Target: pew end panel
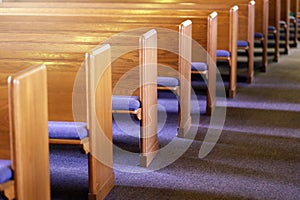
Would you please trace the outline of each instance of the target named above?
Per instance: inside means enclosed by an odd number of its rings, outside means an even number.
[[[280,33],[280,21],[281,5],[281,1],[279,0],[269,0],[269,29],[268,31],[271,35],[272,33],[275,40],[275,48],[274,57],[273,61],[278,62],[279,58],[279,51]]]
[[[140,160],[141,166],[147,167],[151,162],[154,158],[157,153],[159,146],[157,132],[157,119],[158,121],[157,114],[157,34],[156,30],[152,29],[140,37],[140,85],[141,87],[140,94],[142,106],[142,121],[141,132],[142,134],[140,139],[142,152]]]
[[[87,98],[87,128],[89,131],[89,152],[88,156],[89,168],[89,190],[88,199],[104,199],[106,195],[110,192],[114,185],[113,159],[112,138],[112,107],[111,64],[111,58],[110,45],[106,44],[97,47],[86,54],[86,60]]]
[[[178,69],[180,77],[179,78],[180,82],[179,99],[179,118],[178,137],[184,137],[187,133],[191,126],[191,115],[190,111],[191,107],[190,105],[191,97],[191,64],[192,52],[191,54],[192,48],[192,21],[186,20],[180,24],[179,29],[179,52]]]
[[[290,34],[290,5],[291,1],[289,0],[281,0],[281,18],[280,25],[284,32],[285,36],[285,49],[284,54],[289,54],[290,48],[289,42]]]
[[[49,159],[48,136],[48,118],[47,95],[47,73],[45,65],[41,65],[32,67],[17,73],[8,79],[9,89],[9,102],[10,124],[10,137],[12,149],[12,169],[14,172],[15,190],[16,198],[20,200],[24,199],[50,199],[50,174]]]
[[[207,57],[208,73],[207,78],[208,76],[207,86],[208,90],[207,97],[206,115],[211,115],[214,111],[216,103],[216,74],[217,70],[216,63],[217,40],[218,20],[218,15],[216,12],[212,12],[207,18],[208,27],[207,34]],[[192,56],[192,60],[193,62],[193,58]]]

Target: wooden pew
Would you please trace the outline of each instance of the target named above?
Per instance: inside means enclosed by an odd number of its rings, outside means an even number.
[[[298,45],[298,22],[299,14],[298,16],[299,12],[299,0],[291,0],[291,8],[290,6],[291,17],[290,21],[292,22],[294,27],[293,34],[294,35],[293,40],[293,47],[297,47]]]
[[[109,191],[110,191],[114,184],[114,177],[112,169],[112,145],[111,116],[111,110],[109,106],[111,106],[111,90],[109,93],[110,86],[107,90],[103,90],[107,84],[110,84],[111,77],[110,68],[105,66],[108,70],[103,73],[101,81],[102,81],[97,89],[102,91],[97,93],[101,94],[101,105],[104,105],[104,109],[103,109],[97,113],[98,117],[96,119],[93,114],[89,122],[93,124],[93,128],[89,132],[90,137],[88,139],[84,144],[85,146],[85,150],[87,151],[89,160],[89,194],[90,198],[94,197],[98,199],[103,199]],[[16,70],[15,68],[7,67],[10,65],[5,65],[3,69],[5,73],[1,73],[4,77]],[[95,74],[95,69],[90,76],[89,80],[92,80],[94,86],[99,80],[99,74]],[[100,151],[105,153],[104,158],[102,153],[101,155],[102,157],[95,157],[95,155],[100,155],[94,152]],[[98,148],[94,150],[92,149],[94,153],[92,155],[89,149],[90,145],[91,147],[98,146]],[[99,131],[99,128],[95,130],[97,127],[96,121],[101,123],[101,131]],[[5,128],[1,133],[4,137],[7,135]],[[105,134],[105,140],[99,140],[99,136],[103,138]],[[47,147],[48,145],[48,130],[47,132]],[[5,138],[7,144],[10,141]],[[28,65],[24,65],[22,68],[26,67]],[[94,134],[96,130],[98,134]],[[97,68],[99,71],[99,64]],[[105,133],[102,133],[103,130]],[[58,64],[55,66],[59,66]]]
[[[210,59],[215,59],[214,57],[215,52],[213,52],[214,47],[213,42],[215,42],[212,35],[211,30],[212,25],[209,25],[209,29],[205,29],[208,31],[204,32],[208,34],[209,35],[202,37],[204,36],[198,35],[200,34],[198,24],[198,20],[193,17],[193,23],[198,27],[193,29],[193,31],[194,39],[201,44],[204,48],[208,50],[208,53],[211,58]],[[208,81],[208,90],[210,91],[207,98],[207,112],[209,115],[212,111],[214,107],[215,103],[215,93],[214,95],[215,89],[215,87],[214,80],[215,82],[214,73],[213,65],[211,68],[210,66],[208,70],[212,72],[208,75],[211,76]],[[48,5],[44,4],[34,4],[29,8],[36,8],[49,7]],[[63,8],[66,8],[66,6],[67,5],[61,4],[51,4],[50,7]],[[211,20],[207,21],[207,17],[206,16],[202,16],[198,19],[201,19],[201,20],[205,18],[206,22],[202,22],[205,28],[206,27],[205,23],[209,23],[209,24],[214,23],[216,22],[211,22]],[[152,25],[161,27],[162,26],[166,28],[170,28],[169,27],[162,24],[154,23],[153,21]],[[14,7],[25,7],[29,5],[27,4],[20,4],[16,3]],[[71,8],[71,11],[75,8],[70,4],[68,4],[67,7],[68,8]],[[5,7],[7,8],[11,5],[9,4],[2,4],[3,8]],[[65,9],[60,10],[64,10],[65,12],[70,12]],[[209,59],[205,58],[205,63]],[[81,7],[82,3],[78,5]],[[210,18],[212,18],[212,15],[210,15]],[[213,16],[214,19],[217,16]],[[179,23],[176,22],[178,26]],[[146,25],[145,22],[144,25]],[[161,60],[160,57],[159,60]],[[122,12],[123,13],[126,11]],[[133,20],[128,20],[131,21]]]
[[[209,81],[209,88],[212,88],[210,94],[209,96],[208,94],[208,113],[213,109],[215,100],[213,92],[214,90],[215,84],[211,83],[211,82],[216,79],[212,78]],[[212,52],[213,46],[207,40],[207,38],[209,38],[211,42],[212,40],[210,39],[214,37],[208,37],[206,34],[204,37],[198,34],[196,37],[197,40],[200,41],[205,48],[209,47],[209,52]],[[196,19],[196,23],[194,24],[200,24],[204,23],[204,27],[207,27],[206,23],[212,23],[209,21],[207,21],[207,16],[201,16],[194,19],[194,22]],[[169,25],[161,24],[157,18],[156,16],[154,18],[159,22],[155,22],[151,24],[155,26],[156,26],[169,28],[170,26]],[[212,66],[211,69],[212,73],[210,73],[210,76],[214,76]],[[177,25],[177,27],[179,23],[178,18],[173,18],[176,20]],[[138,24],[134,26],[132,27],[135,28],[140,26],[142,26]],[[122,31],[122,29],[120,29],[115,32],[119,31]],[[143,21],[143,25],[145,25],[145,21]],[[175,28],[175,24],[172,28],[174,29]],[[3,12],[5,12],[8,10],[4,11],[3,9]],[[149,16],[146,17],[149,19]],[[210,34],[213,34],[211,33],[207,32]],[[167,18],[170,19],[170,17]],[[169,20],[168,20],[169,22],[171,21]],[[152,22],[147,22],[150,23],[151,23]],[[149,25],[146,26],[150,26],[150,24]],[[198,29],[199,28],[195,29],[198,30]]]
[[[16,199],[20,200],[33,199],[50,199],[50,175],[49,158],[48,135],[48,129],[47,124],[48,120],[47,101],[47,74],[45,65],[41,65],[37,66],[34,66],[22,71],[16,73],[8,78],[9,100],[9,121],[10,125],[9,129],[10,133],[10,157],[0,154],[0,159],[10,159],[11,163],[7,165],[7,167],[11,166],[12,174],[11,173],[12,178],[0,184],[0,192],[3,192],[7,199]],[[4,134],[1,133],[0,141],[2,141]],[[3,176],[11,170],[6,168],[8,171],[0,176]]]
[[[119,94],[123,98],[127,99],[128,94],[130,97],[135,96],[140,105],[140,110],[137,117],[140,121],[140,165],[143,167],[148,167],[155,156],[159,147],[157,132],[157,92],[157,36],[157,30],[152,29],[140,37],[134,38],[137,33],[136,30],[128,31],[125,36],[119,37],[115,36],[105,41],[112,46],[112,69],[116,71],[115,75],[112,76],[113,94],[113,98],[117,98]],[[128,111],[128,101],[126,100],[127,105],[123,108],[121,108],[113,102],[112,111],[117,114],[133,114]],[[129,42],[127,46],[120,46],[124,41]],[[118,122],[118,116],[114,114],[113,116],[116,122]],[[146,30],[142,29],[137,32]],[[125,68],[125,72],[121,73]]]
[[[53,47],[48,47],[50,48],[50,51],[55,51],[56,48],[63,52],[66,52],[67,56],[69,51],[72,53],[69,55],[73,56],[72,52],[78,52],[82,51],[82,46],[83,46],[85,51],[85,48],[88,48],[93,45],[81,45],[78,49],[78,47],[73,45],[68,45],[70,46],[63,44],[61,45],[57,43],[53,49],[51,49]],[[48,45],[46,42],[46,44],[40,43],[35,44],[29,42],[29,44],[22,42],[24,43],[20,43],[23,49],[28,50],[28,51],[34,47],[36,48],[35,51],[40,50],[45,50]],[[68,26],[65,24],[61,26],[62,29],[67,28],[64,30],[72,30],[73,24]],[[57,28],[57,24],[54,24],[53,30],[59,31]],[[26,56],[23,57],[27,59],[30,58],[26,50]],[[86,30],[89,30],[93,25],[89,26],[88,26]],[[75,29],[79,27],[81,24],[80,22],[78,26],[75,26]],[[147,166],[149,163],[149,159],[147,159]],[[48,24],[46,24],[47,28],[49,28]],[[46,55],[45,59],[49,58]],[[74,49],[71,49],[71,47],[74,47]],[[16,60],[19,57],[15,57]],[[85,30],[83,30],[84,32],[85,35]],[[12,47],[12,49],[14,48],[16,47]],[[51,56],[53,54],[52,52]],[[67,60],[64,61],[67,62]],[[126,30],[128,29],[123,29]],[[110,35],[112,34],[111,32]],[[20,28],[19,26],[18,28]],[[39,28],[38,30],[40,30]],[[107,30],[109,30],[108,28]],[[68,37],[67,39],[69,39]],[[9,50],[8,48],[7,50]],[[43,54],[42,56],[44,56]],[[150,142],[149,144],[151,144]],[[68,29],[69,28],[71,29]],[[31,33],[31,30],[30,31]],[[107,37],[108,39],[108,36]],[[80,41],[79,42],[80,44]],[[34,45],[36,46],[33,46]],[[85,47],[86,46],[88,47]],[[39,49],[40,48],[42,49]],[[76,56],[75,57],[76,59]]]
[[[196,3],[188,3],[184,4],[174,3],[168,3],[164,4],[156,2],[154,3],[122,3],[123,1],[117,4],[115,3],[109,3],[105,1],[101,1],[101,5],[93,3],[85,4],[86,7],[99,7],[99,6],[107,8],[114,9],[117,7],[124,8],[129,9],[127,8],[138,9],[144,8],[149,9],[175,9],[202,10],[200,11],[207,10],[214,10],[218,12],[220,10],[227,10],[235,4],[229,5],[223,5],[223,1],[212,1],[208,2],[204,0],[202,2],[201,0]],[[253,56],[254,42],[253,38],[254,32],[254,17],[255,1],[250,1],[247,3],[241,3],[237,2],[236,5],[238,5],[238,30],[240,30],[238,34],[238,40],[242,41],[246,41],[248,43],[247,50],[249,56],[248,61],[248,82],[252,82],[254,73],[253,72]],[[224,30],[224,23],[219,23],[219,30]],[[218,42],[218,46],[222,47],[224,45],[219,43],[224,43],[224,41],[219,39]],[[223,32],[218,31],[220,37],[224,38]],[[132,0],[127,2],[133,2]]]
[[[262,55],[262,71],[266,71],[268,63],[267,55],[268,35],[268,26],[269,6],[269,0],[256,0],[255,3],[255,40],[260,40],[262,44],[262,50],[263,48]],[[238,3],[234,0],[227,0],[223,2],[225,4],[232,5],[237,3],[238,6],[241,3],[245,4],[249,3],[249,0],[239,0]]]
[[[257,0],[256,3],[256,14],[257,14],[255,18],[255,32],[263,33],[262,34],[260,38],[262,42],[263,47],[263,51],[262,70],[266,72],[267,62],[267,45],[268,23],[268,0]],[[178,0],[170,2],[159,2],[155,0],[144,0],[140,1],[134,0],[127,0],[120,2],[120,0],[113,0],[108,2],[119,3],[149,3],[162,5],[163,4],[181,3],[182,4],[194,6],[200,2],[197,0],[190,0],[187,2],[183,0]],[[232,6],[236,4],[248,4],[250,0],[239,0],[238,2],[233,0],[228,0],[224,1],[214,0],[215,1],[210,1],[209,4],[215,3],[220,4],[228,5]],[[84,4],[91,3],[95,3],[95,1],[91,0],[86,0]],[[68,2],[79,2],[76,0],[68,0]],[[107,2],[107,0],[104,0],[100,2]],[[154,6],[152,5],[151,4],[150,8]],[[40,1],[34,1],[37,2],[42,2]],[[55,2],[55,0],[52,1]],[[22,0],[25,1],[27,0]],[[204,2],[207,3],[209,2]]]
[[[36,4],[32,3],[31,7],[39,9],[39,12],[50,12],[45,8],[59,8],[61,12],[70,13],[65,8],[74,8],[70,11],[75,13],[74,9],[76,8],[77,13],[105,14],[116,15],[124,14],[137,15],[169,15],[189,17],[191,19],[199,15],[207,15],[217,8],[208,4],[200,5],[196,7],[177,4],[132,4],[117,4],[118,6],[106,3],[107,4],[101,3],[80,4],[71,3],[73,4],[53,3],[48,5],[40,3],[41,4]],[[229,96],[234,97],[236,93],[236,73],[237,51],[236,45],[237,41],[237,7],[226,6],[226,7],[217,6],[218,10],[218,19],[221,23],[218,23],[218,29],[227,31],[218,32],[218,40],[217,48],[221,50],[225,50],[230,52],[230,57],[220,57],[220,59],[225,59],[229,61],[230,65],[230,73]],[[251,81],[253,76],[253,66],[250,64],[249,71],[249,81]],[[212,106],[208,106],[208,112],[209,114]],[[198,39],[197,41],[202,45],[204,45]],[[249,63],[252,63],[252,57],[250,57],[250,61]],[[215,57],[209,52],[208,52],[211,57]],[[213,102],[213,100],[208,100],[208,102]],[[229,26],[230,22],[234,25]],[[7,9],[9,7],[4,5]],[[212,91],[210,95],[213,95]]]
[[[285,41],[285,49],[284,53],[287,54],[289,53],[290,45],[290,41],[289,43],[290,37],[290,9],[291,1],[289,0],[281,0],[281,19],[280,23],[281,27],[284,31]]]
[[[280,19],[281,1],[279,0],[269,0],[269,21],[268,32],[271,34],[273,34],[275,41],[275,46],[274,59],[272,59],[276,62],[278,62],[279,56],[279,52],[280,34]]]
[[[88,153],[89,181],[89,190],[88,199],[104,199],[106,195],[110,192],[114,185],[113,158],[112,138],[111,99],[111,69],[110,46],[106,44],[100,45],[86,53],[85,65],[86,73],[86,78],[87,114],[87,129],[89,133],[89,142],[86,148],[90,151]]]

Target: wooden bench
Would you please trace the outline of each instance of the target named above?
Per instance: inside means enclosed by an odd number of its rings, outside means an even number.
[[[268,32],[273,35],[275,42],[275,46],[274,59],[272,59],[276,62],[278,62],[279,56],[279,52],[280,34],[280,19],[281,1],[279,0],[269,0],[269,21]]]
[[[112,169],[112,147],[111,114],[111,110],[109,106],[111,105],[111,92],[109,87],[104,90],[103,88],[111,82],[111,75],[110,68],[106,65],[107,71],[103,72],[101,81],[102,81],[97,90],[102,92],[97,92],[104,98],[101,98],[101,105],[103,105],[105,109],[101,109],[97,114],[98,115],[96,119],[92,112],[89,122],[93,124],[93,129],[89,129],[89,138],[83,138],[84,142],[82,145],[84,145],[84,148],[88,154],[89,162],[89,199],[94,198],[100,199],[104,198],[114,185],[114,177]],[[99,73],[97,74],[94,69],[91,75],[89,75],[89,79],[93,85],[97,84],[99,80]],[[6,65],[3,70],[7,73],[11,73],[17,69],[9,67]],[[90,151],[90,146],[98,146],[98,148],[92,151]],[[1,131],[1,133],[4,137],[7,135],[6,130]],[[104,158],[101,153],[96,154],[97,151],[105,152]],[[99,122],[101,125],[101,130],[96,129]],[[44,146],[48,146],[48,127],[47,130],[47,144]],[[59,140],[61,141],[58,141],[65,144],[69,142]],[[102,69],[98,64],[97,69]],[[10,143],[9,142],[6,137],[6,143]],[[22,68],[26,67],[28,65],[24,65]],[[98,134],[94,134],[96,130]],[[3,74],[4,77],[8,74]],[[101,155],[97,157],[94,155]],[[77,143],[81,143],[78,140]],[[99,139],[100,136],[102,140]],[[105,140],[103,140],[103,136]],[[95,65],[90,68],[94,67]]]
[[[215,79],[214,77],[213,79],[214,73],[213,67],[210,67],[210,69],[211,73],[209,73],[211,77],[208,81],[209,83],[208,82],[209,91],[207,107],[207,113],[210,114],[214,107],[215,103],[214,90],[215,86],[216,85],[212,82],[216,80]],[[211,38],[206,35],[204,39],[204,37],[199,35],[199,31],[195,37],[205,48],[210,47],[209,50],[210,52],[211,50],[213,45],[208,41],[204,41],[208,39],[206,38]],[[171,27],[165,24],[157,23],[153,21],[149,22],[149,19],[146,25],[144,20],[143,24],[144,23],[143,25],[148,26],[153,25],[151,26],[156,26],[168,28]],[[74,14],[74,8],[70,9],[60,9],[60,11],[57,11],[57,7],[55,12],[61,12],[66,13],[73,12]],[[201,16],[201,20],[198,20],[203,22],[200,23],[204,23],[204,26],[206,26],[205,23],[211,23],[207,21],[207,16]],[[80,13],[81,12],[89,13],[89,11],[85,12],[84,10],[86,9],[82,9],[80,10],[76,10]],[[141,20],[136,17],[134,19],[135,21],[139,20]],[[35,5],[33,6],[31,6],[31,8],[35,6],[40,6],[42,7],[42,5]],[[3,4],[3,6],[7,8],[7,4]],[[38,11],[41,11],[41,8],[37,8]],[[16,10],[13,12],[20,12],[20,10],[16,11]],[[176,27],[174,26],[170,28],[174,29]],[[196,22],[192,22],[195,24],[199,24]],[[43,11],[47,12],[46,10],[44,8]],[[48,12],[50,12],[51,9],[48,9]],[[176,23],[179,24],[177,19]],[[204,22],[203,19],[206,20],[206,22]],[[196,30],[200,30],[198,28],[198,26]],[[64,8],[65,8],[65,6],[61,6]],[[195,19],[193,19],[193,21],[197,20]],[[157,17],[155,17],[157,21]],[[214,41],[212,40],[210,39],[210,41]],[[124,13],[124,10],[123,12],[120,13]],[[159,60],[161,60],[160,57]],[[147,24],[150,23],[149,25]],[[199,25],[194,25],[197,26]],[[134,26],[137,27],[139,26]]]
[[[6,154],[0,154],[1,171],[0,176],[0,191],[8,199],[16,199],[20,200],[25,199],[50,199],[50,175],[49,158],[48,135],[48,129],[47,124],[48,120],[47,101],[47,74],[45,65],[40,65],[31,67],[27,69],[16,73],[8,78],[9,98],[9,114],[10,148],[6,150],[11,153],[9,158]],[[1,132],[0,141],[6,140],[6,135]]]
[[[76,57],[77,55],[80,56],[79,54],[82,50],[83,49],[85,50],[92,47],[91,43],[83,45],[74,46],[74,44],[70,44],[70,43],[66,45],[64,44],[59,44],[60,42],[63,43],[66,41],[60,41],[53,46],[56,46],[52,48],[51,45],[42,43],[43,39],[44,38],[40,38],[41,41],[37,43],[32,43],[29,41],[28,40],[29,43],[25,42],[21,43],[18,43],[22,48],[26,50],[24,58],[28,59],[30,55],[31,54],[27,54],[30,49],[35,48],[34,52],[36,52],[40,50],[44,50],[47,49],[47,51],[45,52],[50,51],[55,52],[55,49],[58,49],[63,52],[66,52],[66,57],[72,60],[72,59],[74,55],[75,60],[78,59],[78,60],[81,58]],[[89,35],[85,32],[92,29],[94,34],[96,32],[100,29],[94,30],[90,27],[94,27],[93,23],[86,27],[86,29],[81,28],[81,25],[83,25],[83,23],[76,24],[75,26],[71,23],[67,22],[63,24],[62,23],[59,29],[56,22],[52,28],[48,25],[52,23],[45,23],[45,25],[46,29],[56,31],[60,32],[61,31],[65,33],[64,31],[72,31],[76,32],[75,35],[81,35],[78,32],[79,29],[83,31],[84,33],[82,34],[86,34]],[[41,30],[40,29],[35,27],[32,28],[35,29],[35,28],[38,30],[33,30],[30,27],[27,31],[26,29],[27,26],[23,27],[20,27],[20,25],[17,29],[21,28],[21,30],[25,30],[23,29],[24,27],[26,31],[22,31],[24,32],[28,31],[31,35],[32,33],[32,31],[35,31],[35,34],[42,34],[38,32]],[[115,33],[118,33],[119,30],[116,31],[111,33],[107,27],[103,27],[105,28],[101,30],[104,32],[109,32],[110,34],[111,35]],[[42,54],[37,54],[42,56],[38,59],[40,60],[46,60],[52,57],[48,57]],[[36,23],[41,26],[44,25],[43,22],[38,22],[34,20],[33,20]],[[10,49],[9,48],[10,45],[9,44],[5,47],[6,51]],[[66,39],[67,41],[71,38],[69,37],[65,38],[63,39]],[[16,60],[20,57],[18,56],[13,59]],[[33,19],[29,17],[29,21],[33,21],[31,20]],[[46,22],[48,19],[48,17],[43,19],[45,19]],[[49,53],[51,56],[55,53]],[[67,58],[64,62],[68,62]],[[21,21],[23,20],[25,16],[20,18],[22,18],[22,20]],[[53,34],[52,33],[50,30],[49,34]],[[127,30],[129,28],[126,28],[123,30]],[[15,30],[11,30],[10,28],[10,31],[17,31]],[[22,58],[22,51],[20,54]],[[113,26],[117,24],[114,24],[110,26]],[[80,44],[81,41],[77,42]],[[77,32],[75,31],[74,30],[74,29],[78,31]],[[22,23],[20,22],[22,25],[24,21]],[[76,36],[75,37],[75,39],[77,39]],[[39,17],[38,17],[39,19],[41,18]],[[16,22],[15,19],[14,22]],[[178,28],[178,26],[175,27]],[[46,36],[44,35],[43,35],[44,37]],[[55,38],[52,39],[55,40]],[[13,47],[11,48],[16,48],[14,47]],[[10,56],[9,53],[8,56]],[[67,56],[71,55],[70,56],[70,57]],[[117,81],[117,80],[118,79],[114,80]],[[147,166],[149,164],[148,162]],[[109,37],[108,35],[107,38]],[[44,58],[42,57],[45,56]],[[73,30],[72,28],[73,26]]]
[[[213,68],[212,67],[208,70],[212,71],[209,76],[211,76],[211,77],[208,82],[209,82],[208,87],[211,88],[213,88],[209,90],[213,92],[210,92],[210,95],[208,95],[208,103],[207,107],[208,113],[210,113],[211,109],[212,111],[215,104],[216,103],[212,103],[215,101],[213,96],[214,92],[214,90],[215,84],[211,83],[216,79],[213,78],[214,74],[213,72]],[[204,34],[202,35],[206,38],[201,38],[202,36],[196,36],[197,39],[200,39],[201,43],[202,42],[208,39],[205,37],[208,35]],[[201,23],[203,20],[203,23],[207,23],[207,17],[205,16],[204,15],[201,19]],[[163,25],[157,24],[152,24],[155,26],[161,26]],[[162,26],[167,28],[168,26],[167,24],[166,26]],[[206,46],[210,44],[207,42],[209,44],[203,44]],[[206,26],[205,24],[202,25]],[[150,25],[152,25],[151,23]],[[137,25],[136,27],[138,27]],[[174,25],[173,27],[175,27]],[[197,34],[199,35],[199,33]],[[211,47],[210,49],[212,49]]]
[[[281,18],[280,25],[283,30],[284,30],[285,42],[285,49],[284,53],[287,54],[289,53],[290,45],[290,9],[291,1],[289,0],[281,0]]]
[[[267,46],[268,40],[267,42],[268,26],[268,0],[258,0],[255,4],[256,15],[255,20],[255,32],[259,33],[261,34],[255,34],[257,37],[262,43],[263,48],[262,61],[262,71],[266,71],[267,63]],[[141,3],[158,4],[158,5],[178,3],[180,4],[189,5],[193,7],[199,3],[199,1],[195,0],[190,0],[187,2],[183,0],[177,0],[174,2],[161,2],[149,0],[135,1],[137,0],[127,0],[120,2],[120,0],[113,0],[108,2],[117,3],[136,3],[140,4]],[[228,0],[224,1],[214,0],[215,1],[210,1],[209,4],[220,4],[232,6],[238,4],[236,5],[243,4],[249,4],[250,0],[239,0],[238,2],[234,0]],[[91,3],[95,3],[95,1],[90,0],[86,0],[84,4]],[[76,0],[68,0],[68,2],[79,2]],[[104,0],[100,2],[107,2],[107,0]],[[151,4],[150,8],[154,6],[152,5]],[[38,1],[36,2],[40,2],[42,1]],[[208,3],[207,1],[204,3]]]
[[[216,55],[217,59],[225,60],[229,62],[230,68],[229,97],[233,98],[236,93],[236,74],[237,52],[236,44],[237,44],[237,16],[238,7],[214,9],[209,5],[206,6],[202,5],[195,8],[183,6],[175,4],[169,5],[163,4],[159,4],[156,8],[152,8],[156,5],[152,4],[148,4],[147,9],[143,10],[144,4],[119,4],[118,2],[118,7],[113,5],[100,3],[98,4],[93,4],[93,9],[85,8],[85,12],[89,10],[88,12],[106,13],[112,15],[118,14],[119,12],[123,13],[134,14],[140,15],[142,9],[143,16],[146,12],[147,14],[153,16],[160,15],[163,13],[170,15],[181,16],[185,16],[191,18],[200,14],[203,15],[203,14],[208,15],[214,10],[216,10],[218,14],[218,29],[223,31],[219,31],[217,35],[217,49],[223,51],[218,51],[215,53],[221,52],[220,56]]]
[[[268,26],[269,6],[269,1],[267,0],[256,0],[255,3],[255,26],[254,30],[255,34],[254,33],[255,40],[260,40],[262,45],[262,71],[266,71],[266,70],[268,63],[267,55],[268,37]],[[249,4],[249,0],[239,0],[238,3],[234,0],[225,0],[227,1],[214,0],[213,2],[221,3],[229,5],[233,5],[237,4],[238,6],[241,4]]]
[[[291,0],[290,11],[290,20],[293,24],[293,37],[294,35],[293,40],[293,47],[297,47],[298,45],[298,26],[299,10],[299,0]]]

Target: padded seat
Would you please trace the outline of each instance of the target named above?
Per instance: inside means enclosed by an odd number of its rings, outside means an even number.
[[[255,31],[254,38],[258,40],[262,40],[264,37],[264,35],[262,33],[256,32]]]
[[[179,82],[177,78],[169,77],[157,77],[157,86],[160,87],[175,87],[179,86]]]
[[[52,139],[68,139],[81,140],[87,137],[88,137],[88,135],[87,124],[83,122],[74,122],[54,121],[49,121],[48,124],[48,128],[49,138]]]
[[[276,31],[276,27],[274,26],[268,26],[268,30],[269,32],[273,32]]]
[[[287,25],[285,21],[281,20],[279,22],[280,26],[286,26]]]
[[[13,175],[11,167],[11,161],[9,160],[0,160],[0,184],[8,181],[12,179],[13,179]]]
[[[116,96],[112,96],[112,110],[127,110],[134,111],[140,108],[141,107],[141,103],[140,102],[139,97],[135,96],[124,96],[114,95]]]
[[[194,71],[203,72],[208,70],[207,64],[204,62],[192,62],[191,65],[191,70]]]
[[[216,52],[216,56],[219,57],[230,57],[230,52],[226,50],[217,50]]]
[[[291,20],[295,20],[297,19],[293,16],[289,16],[289,19]]]
[[[237,44],[238,48],[245,48],[249,47],[249,45],[247,41],[243,40],[238,40]]]

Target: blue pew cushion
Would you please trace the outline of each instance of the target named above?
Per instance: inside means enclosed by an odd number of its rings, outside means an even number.
[[[192,62],[191,65],[191,70],[194,71],[200,71],[198,72],[207,71],[208,69],[207,64],[204,62]]]
[[[244,47],[244,48],[249,46],[248,42],[244,40],[238,40],[237,45],[239,47]]]
[[[230,57],[230,52],[226,50],[217,50],[216,52],[216,56],[219,57]]]
[[[74,122],[54,121],[49,121],[48,124],[48,130],[49,138],[54,139],[69,139],[80,140],[85,138],[89,136],[88,135],[87,124],[83,122]]]
[[[263,39],[264,37],[265,36],[261,33],[257,32],[255,32],[254,37],[256,39]]]
[[[273,31],[271,32],[276,31],[276,27],[274,26],[268,26],[268,31]]]
[[[112,109],[115,110],[128,110],[132,111],[136,110],[141,107],[141,103],[140,102],[139,97],[135,96],[125,96],[113,95],[112,98]]]
[[[157,77],[157,85],[161,87],[174,87],[179,86],[179,82],[177,78],[171,77]]]
[[[286,22],[282,20],[279,21],[280,25],[286,25]]]
[[[13,179],[13,175],[11,167],[11,161],[9,160],[0,160],[0,184],[8,181],[12,179]]]

